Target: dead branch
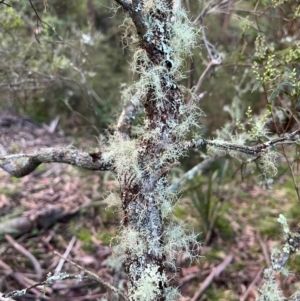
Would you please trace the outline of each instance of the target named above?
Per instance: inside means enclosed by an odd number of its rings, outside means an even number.
[[[42,275],[42,273],[40,265],[36,258],[34,257],[32,253],[27,250],[21,245],[14,240],[11,236],[6,234],[5,237],[9,244],[13,246],[16,250],[22,254],[30,260],[34,268],[37,275],[38,279],[41,279]]]
[[[4,156],[0,157],[0,167],[11,175],[17,177],[22,177],[29,174],[37,168],[40,164],[45,163],[53,163],[53,162],[69,164],[71,165],[89,170],[113,170],[112,164],[109,160],[105,160],[101,151],[99,150],[92,152],[87,152],[81,151],[73,147],[67,147],[65,148],[47,148],[41,149],[37,151],[32,154],[17,154]]]
[[[68,256],[72,249],[76,241],[76,236],[73,236],[64,254],[63,255],[65,258],[68,257]],[[65,259],[63,258],[61,258],[58,265],[57,266],[55,270],[54,275],[58,275],[60,273],[63,266],[65,262]]]
[[[258,272],[253,280],[243,295],[240,299],[240,301],[244,301],[247,300],[247,299],[249,295],[253,289],[253,286],[257,283],[260,278],[263,271],[263,268],[261,268]]]
[[[8,218],[0,218],[0,242],[6,233],[14,237],[19,236],[23,234],[31,231],[36,228],[47,228],[54,224],[55,222],[67,217],[73,215],[90,204],[91,200],[85,196],[80,193],[79,194],[79,190],[75,190],[73,195],[65,197],[63,201],[58,194],[59,201],[51,204],[42,204],[42,199],[35,199],[36,205],[31,211],[27,212],[21,216],[15,217],[10,219]],[[85,201],[80,201],[78,202],[78,198]]]
[[[207,287],[210,285],[214,278],[218,277],[222,271],[226,269],[226,268],[230,263],[233,259],[233,255],[231,254],[229,254],[223,261],[223,262],[216,267],[212,269],[211,273],[209,275],[205,280],[200,286],[199,290],[197,292],[191,300],[192,301],[197,301],[198,299]]]
[[[196,93],[198,92],[204,80],[211,70],[215,67],[221,64],[222,63],[222,59],[220,56],[215,59],[213,59],[207,64],[206,68],[202,73],[198,80],[198,81],[196,85],[194,88],[193,92]]]
[[[171,191],[175,191],[177,190],[189,180],[193,178],[197,175],[201,175],[202,174],[206,171],[210,169],[211,165],[223,157],[221,156],[214,156],[216,157],[211,157],[206,159],[200,163],[195,166],[184,174],[177,182],[170,185],[168,189]]]

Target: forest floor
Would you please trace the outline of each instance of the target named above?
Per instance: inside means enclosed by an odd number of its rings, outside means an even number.
[[[115,256],[114,247],[116,240],[112,239],[118,232],[121,213],[114,207],[107,207],[109,192],[117,189],[117,183],[111,174],[104,174],[82,171],[70,166],[54,164],[40,166],[35,172],[21,179],[13,178],[0,170],[0,292],[5,293],[30,287],[45,280],[50,273],[54,275],[61,272],[69,273],[67,279],[57,281],[50,287],[43,285],[33,287],[15,300],[101,300],[107,297],[107,289],[91,276],[80,282],[72,277],[79,274],[88,275],[72,263],[62,259],[55,250],[83,268],[91,271],[106,281],[122,290],[126,291],[126,276],[119,258]],[[181,301],[195,300],[227,300],[254,301],[258,295],[263,279],[263,270],[270,265],[270,249],[276,245],[280,245],[282,230],[277,220],[280,213],[286,216],[292,227],[297,225],[299,219],[300,207],[291,179],[280,169],[272,187],[261,187],[256,180],[251,177],[244,179],[237,173],[230,172],[230,167],[221,183],[214,179],[214,175],[206,174],[198,177],[199,183],[195,188],[182,195],[175,211],[177,219],[187,223],[187,227],[194,228],[203,244],[197,260],[190,262],[182,255],[177,261],[177,273],[170,283],[178,287],[182,294]],[[72,144],[73,140],[13,114],[0,115],[0,144],[10,153],[29,152],[37,148]],[[300,277],[299,259],[295,256],[290,259],[289,264],[292,273],[279,279],[284,292],[288,297],[300,284]],[[87,146],[86,142],[80,140],[80,145]],[[206,210],[197,209],[197,203]],[[168,273],[173,274],[171,268]]]

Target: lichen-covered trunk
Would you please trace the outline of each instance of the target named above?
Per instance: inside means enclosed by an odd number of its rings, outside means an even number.
[[[167,187],[167,173],[181,153],[180,141],[181,132],[186,131],[179,126],[184,109],[179,81],[181,77],[180,68],[182,60],[180,56],[190,46],[180,45],[181,34],[180,29],[183,17],[174,14],[171,0],[155,0],[143,1],[133,0],[130,15],[136,28],[139,43],[134,55],[134,69],[140,78],[135,84],[135,90],[138,94],[146,115],[143,133],[135,140],[134,149],[127,155],[136,158],[125,162],[130,162],[131,168],[118,167],[123,171],[119,173],[122,207],[124,215],[123,222],[124,229],[122,238],[126,256],[125,265],[129,280],[129,300],[152,301],[174,300],[175,295],[168,287],[168,281],[165,273],[167,257],[165,228],[169,226],[167,218],[171,207]],[[190,34],[189,29],[186,34]]]

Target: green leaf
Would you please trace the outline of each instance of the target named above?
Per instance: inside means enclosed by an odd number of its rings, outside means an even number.
[[[251,93],[257,90],[261,85],[259,82],[256,82],[253,87],[251,91]]]
[[[272,105],[268,104],[267,103],[266,107],[269,112],[272,112]]]
[[[273,102],[276,97],[277,99],[277,97],[279,94],[281,90],[280,86],[272,92],[269,98],[269,101],[272,102]]]

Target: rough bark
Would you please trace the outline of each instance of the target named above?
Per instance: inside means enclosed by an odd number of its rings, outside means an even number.
[[[130,15],[135,25],[139,39],[139,49],[145,53],[148,62],[141,60],[136,69],[143,68],[145,73],[150,72],[156,68],[165,68],[166,73],[158,73],[158,79],[160,86],[160,96],[157,95],[155,84],[148,83],[147,90],[142,97],[142,104],[146,113],[145,132],[152,133],[151,137],[144,135],[138,143],[138,169],[143,173],[138,177],[134,171],[128,171],[120,175],[121,201],[124,214],[123,225],[126,229],[136,234],[136,241],[138,252],[134,252],[131,248],[127,248],[125,264],[129,279],[129,295],[132,300],[166,300],[168,282],[165,276],[165,264],[166,256],[164,248],[164,222],[161,210],[161,190],[166,189],[167,183],[166,179],[168,168],[175,160],[168,157],[162,164],[159,159],[165,155],[171,144],[175,149],[178,137],[174,134],[173,124],[179,121],[180,114],[179,110],[182,103],[182,95],[176,78],[171,75],[172,63],[170,59],[170,52],[164,49],[169,47],[172,33],[172,1],[166,0],[161,0],[164,11],[155,7],[155,1],[145,1],[133,0]],[[147,296],[142,293],[143,286],[148,285],[141,280],[151,276],[153,288]],[[147,295],[147,289],[143,290]]]

